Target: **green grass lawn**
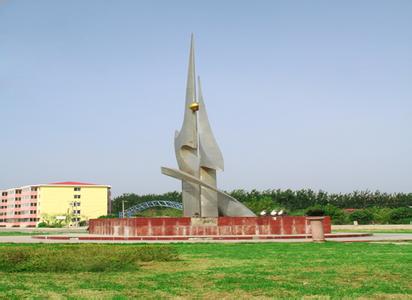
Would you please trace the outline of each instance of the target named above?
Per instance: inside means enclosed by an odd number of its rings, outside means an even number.
[[[51,233],[39,232],[34,231],[30,232],[26,232],[10,231],[0,231],[0,236],[23,236],[40,235],[44,235],[49,234]],[[52,234],[56,234],[58,233],[54,233]]]
[[[412,244],[383,244],[326,242],[322,244],[310,243],[201,244],[172,244],[177,250],[180,259],[176,261],[160,262],[142,262],[136,270],[112,272],[82,272],[76,273],[30,272],[8,273],[0,272],[0,298],[9,299],[31,298],[42,299],[46,298],[59,299],[63,298],[76,299],[176,298],[203,299],[243,299],[247,298],[328,299],[356,298],[369,299],[412,299]],[[34,247],[51,247],[63,250],[66,246],[55,244],[31,244],[22,246],[29,251]],[[1,244],[0,248],[7,247],[16,247],[15,245]],[[127,247],[142,247],[142,245],[127,245]],[[109,247],[126,247],[113,245]]]
[[[354,229],[339,229],[335,230],[332,230],[332,233],[342,233],[346,232],[355,233],[408,233],[412,234],[412,229],[358,229],[360,230]]]
[[[23,236],[42,235],[55,235],[70,234],[68,233],[74,234],[78,233],[82,234],[87,232],[86,230],[78,231],[79,230],[74,231],[62,229],[63,230],[53,231],[34,230],[32,231],[0,231],[0,236]]]

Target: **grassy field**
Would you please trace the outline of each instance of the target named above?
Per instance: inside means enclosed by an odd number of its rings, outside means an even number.
[[[0,231],[0,236],[24,236],[41,235],[45,235],[49,234],[53,235],[70,234],[79,234],[87,233],[87,229],[80,229],[60,228],[56,230],[53,228],[54,229],[46,228],[34,228],[31,230],[17,231],[19,230],[4,230],[3,227]]]
[[[333,233],[341,233],[345,232],[356,233],[405,233],[412,234],[412,229],[357,229],[359,230],[353,229],[335,229],[337,230],[332,230]]]
[[[0,231],[0,236],[26,236],[37,235],[41,235],[50,234],[50,233],[31,231],[24,232],[12,231]],[[57,232],[56,234],[58,234]]]
[[[176,261],[178,258],[178,253],[176,248],[167,244],[161,245],[142,245],[138,247],[130,247],[126,245],[90,244],[65,244],[58,245],[24,246],[20,245],[0,247],[0,270],[6,273],[31,272],[63,273],[110,272],[137,271],[141,266],[141,262],[163,261]]]
[[[0,298],[9,299],[31,298],[42,299],[46,298],[57,299],[117,299],[140,298],[239,299],[251,298],[324,299],[360,298],[365,299],[412,299],[412,244],[381,244],[328,242],[323,244],[307,243],[266,243],[244,244],[171,244],[177,250],[179,259],[175,261],[159,262],[160,261],[143,262],[134,270],[111,272],[32,272],[0,273]],[[41,247],[51,247],[64,251],[68,246],[55,244],[51,245],[34,244],[21,246],[28,250]],[[142,245],[112,245],[109,247],[142,247]],[[16,247],[16,245],[1,244],[0,250],[5,247]]]

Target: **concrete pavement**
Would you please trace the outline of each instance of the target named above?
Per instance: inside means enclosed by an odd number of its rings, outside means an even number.
[[[262,239],[256,240],[252,239],[246,240],[215,240],[200,238],[196,238],[188,240],[178,241],[169,241],[157,240],[153,241],[149,240],[138,241],[134,240],[79,240],[79,237],[85,238],[89,236],[88,234],[69,234],[60,236],[70,239],[46,239],[40,239],[35,236],[0,236],[0,243],[109,243],[125,243],[129,244],[138,243],[171,243],[175,242],[182,243],[245,243],[280,242],[284,243],[297,242],[311,242],[311,238],[305,238],[295,239],[291,238],[285,239]],[[371,236],[347,237],[341,237],[327,238],[326,241],[345,242],[411,242],[412,246],[412,234],[403,233],[401,234],[389,234],[385,233],[381,234],[377,233]]]

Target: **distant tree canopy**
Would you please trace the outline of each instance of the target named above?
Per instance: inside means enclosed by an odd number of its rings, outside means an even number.
[[[269,209],[284,208],[290,211],[299,210],[318,205],[324,206],[328,205],[332,205],[339,208],[355,208],[357,209],[375,207],[380,208],[395,208],[412,206],[412,193],[396,193],[390,194],[386,193],[365,191],[357,191],[350,193],[328,193],[323,191],[301,190],[294,191],[290,190],[269,190],[261,191],[255,190],[247,191],[239,189],[228,193],[245,204],[254,211],[258,212],[264,209]],[[113,199],[112,206],[112,213],[118,213],[122,208],[122,200],[126,200],[125,207],[127,208],[143,202],[155,200],[168,200],[182,202],[181,193],[175,191],[162,194],[149,194],[145,195],[129,194],[124,194]]]
[[[250,203],[258,202],[264,199],[270,199],[273,203],[291,210],[303,209],[317,205],[333,205],[340,208],[355,208],[382,207],[392,208],[412,206],[412,193],[407,194],[403,193],[396,193],[390,194],[377,191],[373,192],[367,191],[355,191],[351,193],[329,193],[322,191],[315,192],[309,189],[293,191],[291,190],[269,190],[261,191],[253,190],[249,192],[242,190],[233,190],[230,194],[241,202]]]

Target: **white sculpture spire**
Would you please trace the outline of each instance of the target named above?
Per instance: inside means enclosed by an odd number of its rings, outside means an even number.
[[[179,169],[195,177],[199,178],[198,138],[197,125],[197,120],[196,111],[191,109],[191,105],[196,102],[196,81],[194,55],[194,38],[192,33],[189,59],[189,63],[186,90],[186,94],[183,124],[181,130],[175,134],[175,150],[176,158],[178,163]],[[182,181],[182,194],[184,210],[184,216],[190,216],[201,215],[200,206],[200,186],[186,181]]]
[[[196,97],[196,82],[194,48],[194,38],[192,33],[190,51],[183,125],[180,131],[176,131],[175,136],[175,152],[178,165],[180,170],[176,170],[162,167],[162,173],[182,180],[182,196],[184,211],[184,216],[212,217],[216,217],[220,214],[230,216],[255,216],[249,209],[232,197],[222,192],[217,189],[216,174],[216,170],[223,170],[224,166],[223,157],[213,134],[208,118],[206,108],[204,102],[199,79],[198,84],[198,97]]]
[[[182,128],[179,134],[179,139],[181,144],[189,147],[195,149],[197,148],[197,138],[196,113],[191,110],[190,105],[196,101],[196,77],[195,70],[194,47],[194,38],[193,33],[191,37],[191,42],[189,58],[189,63],[187,80],[186,91],[186,95],[184,117]]]

